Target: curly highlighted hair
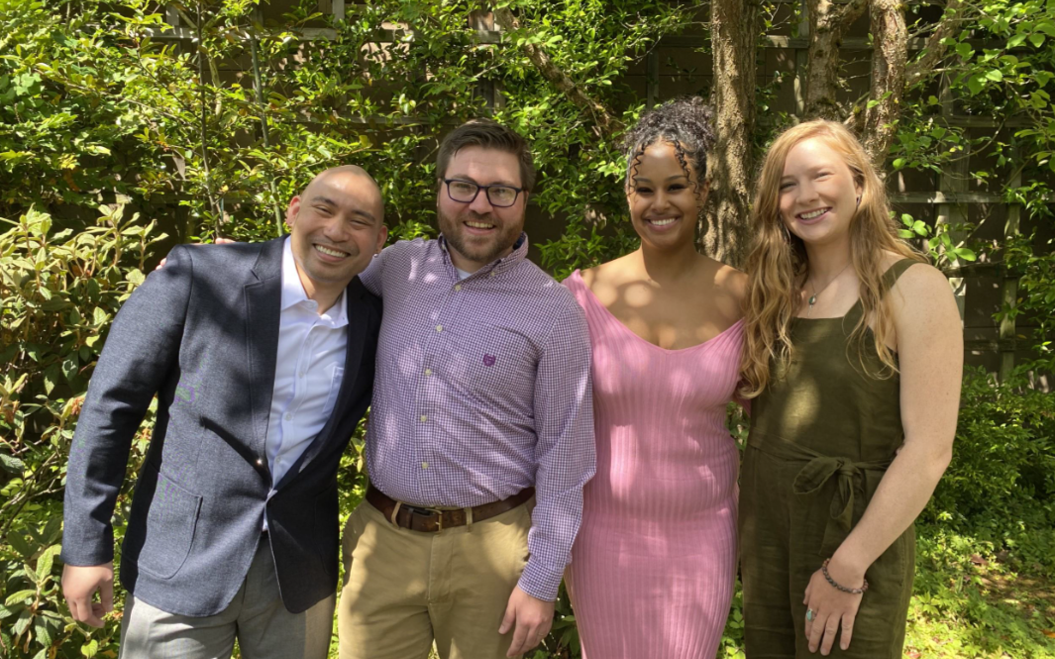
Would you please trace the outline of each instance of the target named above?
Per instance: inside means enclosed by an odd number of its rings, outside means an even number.
[[[711,110],[700,97],[690,97],[671,100],[643,114],[637,123],[624,135],[624,147],[627,153],[626,187],[633,190],[633,180],[641,158],[647,148],[660,141],[671,143],[686,176],[698,191],[706,178],[706,153],[714,143],[715,137]],[[697,175],[691,176],[690,162]]]

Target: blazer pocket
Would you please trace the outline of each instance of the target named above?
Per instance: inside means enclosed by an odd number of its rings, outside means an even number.
[[[162,579],[171,578],[180,570],[188,557],[193,540],[202,502],[202,497],[189,492],[159,472],[156,487],[146,519],[143,545],[137,562],[140,570]]]

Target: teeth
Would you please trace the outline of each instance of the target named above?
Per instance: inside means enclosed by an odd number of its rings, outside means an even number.
[[[347,255],[343,252],[325,247],[320,245],[314,245],[315,249],[321,253],[336,257],[342,257]]]
[[[654,225],[661,226],[665,226],[671,224],[675,222],[677,218],[665,218],[663,219],[654,219],[649,221]]]
[[[800,217],[807,220],[816,218],[823,214],[829,210],[828,208],[824,208],[809,212],[800,214]]]
[[[468,221],[465,223],[472,228],[487,229],[493,228],[494,225],[476,222]]]

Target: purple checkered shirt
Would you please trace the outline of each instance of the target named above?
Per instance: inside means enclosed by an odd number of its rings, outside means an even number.
[[[470,507],[504,499],[534,485],[537,497],[528,539],[530,557],[518,584],[522,590],[539,599],[554,601],[582,517],[582,488],[595,472],[589,337],[584,314],[568,290],[526,259],[527,239],[523,234],[513,252],[461,280],[447,253],[445,239],[401,241],[385,249],[360,277],[368,289],[384,298],[384,310],[378,348],[374,395],[366,439],[368,469],[372,484],[393,498],[418,506]]]

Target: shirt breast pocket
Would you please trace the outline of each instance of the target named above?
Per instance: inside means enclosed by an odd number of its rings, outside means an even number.
[[[518,393],[523,389],[529,392],[533,387],[537,359],[531,341],[519,333],[501,328],[486,328],[467,340],[461,349],[459,357],[462,385],[469,389],[472,396],[479,400],[488,401],[495,396],[506,398],[512,393]]]
[[[336,404],[343,378],[344,372],[344,368],[339,366],[335,366],[332,375],[329,390],[322,413],[327,419],[332,412]]]

